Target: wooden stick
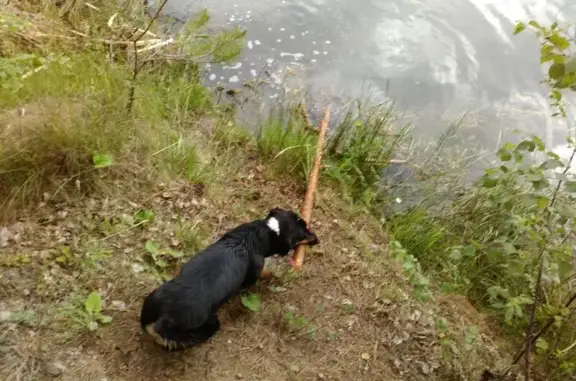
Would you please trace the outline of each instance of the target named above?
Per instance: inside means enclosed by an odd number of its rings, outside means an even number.
[[[310,173],[308,185],[301,211],[301,216],[308,225],[311,220],[311,214],[314,202],[314,194],[316,190],[324,147],[324,139],[328,129],[330,114],[330,105],[328,105],[325,110],[323,119],[321,123],[313,166]],[[306,245],[300,245],[295,249],[293,266],[296,270],[300,270],[302,266],[306,249]]]

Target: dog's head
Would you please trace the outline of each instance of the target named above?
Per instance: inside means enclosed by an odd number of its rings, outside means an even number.
[[[267,225],[276,237],[275,242],[275,253],[284,256],[299,245],[304,244],[311,246],[319,244],[319,239],[313,232],[309,230],[305,221],[292,211],[277,208],[273,208],[269,213],[265,220]]]

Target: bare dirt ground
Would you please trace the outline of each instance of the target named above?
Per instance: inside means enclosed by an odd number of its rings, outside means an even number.
[[[229,176],[225,183],[204,187],[186,182],[159,185],[151,194],[114,199],[90,198],[80,201],[45,202],[26,217],[5,225],[0,243],[0,376],[3,380],[158,380],[415,380],[476,378],[485,366],[493,366],[499,357],[487,320],[462,298],[438,296],[425,304],[415,301],[398,264],[388,257],[386,237],[379,223],[360,210],[347,207],[338,194],[321,188],[313,218],[313,226],[322,244],[308,253],[302,273],[294,274],[284,262],[270,264],[276,276],[261,282],[252,292],[259,294],[262,304],[259,312],[248,311],[236,297],[220,312],[223,329],[206,345],[180,353],[167,353],[156,347],[141,334],[138,318],[143,297],[160,283],[157,273],[166,268],[173,273],[179,268],[176,260],[163,267],[152,262],[144,247],[147,240],[153,240],[157,247],[170,247],[189,256],[238,223],[262,217],[274,206],[298,209],[302,196],[301,190],[271,176],[255,161],[247,160],[240,172]],[[83,302],[89,293],[98,290],[103,297],[103,313],[113,318],[110,324],[89,332],[82,312]],[[453,339],[448,352],[436,327],[440,313],[448,321],[456,338],[468,326],[477,326],[478,332],[473,348],[458,352],[459,340]],[[134,228],[133,216],[139,209],[150,210],[156,215],[153,222]]]

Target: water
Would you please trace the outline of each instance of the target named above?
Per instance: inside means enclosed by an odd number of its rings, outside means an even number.
[[[568,7],[568,0],[250,0],[169,0],[164,13],[182,21],[203,8],[208,8],[214,24],[221,26],[240,25],[248,30],[245,52],[237,63],[224,68],[213,65],[207,68],[205,75],[208,84],[237,87],[261,74],[265,67],[271,75],[272,90],[266,96],[273,98],[296,85],[281,79],[287,73],[295,73],[299,84],[304,84],[319,107],[331,100],[342,105],[347,99],[369,95],[376,100],[394,99],[397,108],[405,112],[404,118],[413,123],[417,135],[436,138],[448,124],[467,112],[466,135],[470,143],[492,149],[502,140],[502,131],[517,129],[542,136],[549,145],[561,144],[567,135],[566,122],[551,118],[546,96],[546,89],[540,82],[543,73],[539,63],[538,42],[530,31],[512,37],[512,31],[516,21],[534,18],[542,23],[576,18],[576,5]]]

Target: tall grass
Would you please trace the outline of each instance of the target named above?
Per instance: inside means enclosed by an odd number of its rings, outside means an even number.
[[[376,199],[382,172],[389,164],[390,160],[409,133],[409,126],[405,125],[399,128],[395,127],[393,109],[387,105],[370,106],[362,101],[357,101],[347,108],[341,121],[337,124],[331,127],[325,146],[323,177],[329,182],[340,188],[345,195],[355,202],[371,203]],[[276,169],[285,174],[295,175],[301,180],[306,180],[313,162],[317,139],[317,131],[308,127],[297,106],[272,111],[267,120],[261,124],[257,141],[260,154],[274,165]]]
[[[369,203],[378,195],[373,191],[378,189],[383,171],[388,165],[408,135],[409,125],[404,125],[399,127],[395,126],[394,110],[390,105],[382,104],[373,106],[362,101],[357,101],[352,104],[346,112],[342,121],[333,129],[333,133],[327,141],[326,149],[329,162],[326,172],[327,177],[340,183],[342,188],[351,199]]]
[[[280,107],[271,110],[267,119],[261,124],[257,138],[257,147],[261,156],[266,160],[267,164],[271,165],[284,174],[295,176],[299,180],[306,181],[313,163],[317,139],[316,133],[307,127],[305,122],[300,115],[289,108]]]
[[[179,176],[194,181],[209,181],[209,166],[204,165],[198,148],[199,136],[206,131],[199,128],[206,116],[217,116],[209,90],[200,84],[195,54],[212,54],[215,60],[229,59],[238,54],[238,40],[244,35],[235,31],[195,40],[190,37],[209,20],[205,12],[186,26],[170,52],[171,56],[182,59],[159,60],[160,53],[141,53],[136,77],[133,53],[125,43],[130,36],[121,37],[118,41],[124,50],[113,49],[102,42],[116,40],[121,29],[145,28],[150,21],[142,17],[141,7],[120,9],[111,2],[104,1],[96,5],[98,10],[81,4],[64,12],[65,7],[38,14],[28,13],[16,8],[0,12],[0,37],[4,56],[0,58],[0,120],[3,127],[0,131],[0,193],[8,196],[2,198],[0,206],[5,210],[10,206],[27,204],[45,194],[94,191],[100,185],[113,179],[127,187],[152,183],[166,177]],[[68,22],[78,26],[86,36],[80,37],[70,32],[70,26],[59,18],[63,13]],[[30,11],[39,5],[31,2],[19,4]],[[117,11],[116,25],[103,27]],[[126,107],[134,87],[133,108]]]

